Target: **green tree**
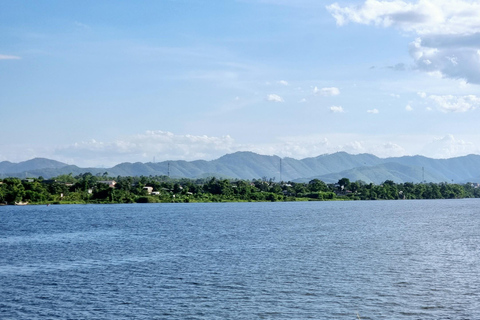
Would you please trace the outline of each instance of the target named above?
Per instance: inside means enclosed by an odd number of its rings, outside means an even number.
[[[337,184],[339,185],[340,191],[345,191],[350,190],[350,186],[351,184],[349,179],[347,178],[341,178],[338,182]]]
[[[23,185],[20,179],[16,178],[7,178],[2,181],[5,186],[4,201],[8,202],[7,203],[13,204],[16,202],[22,202],[25,195],[25,190]]]
[[[310,192],[318,192],[322,191],[324,192],[328,190],[328,186],[322,181],[318,179],[314,179],[310,181],[309,180],[308,186],[309,187],[307,187]]]

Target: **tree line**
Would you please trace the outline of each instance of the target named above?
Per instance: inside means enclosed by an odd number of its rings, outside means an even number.
[[[29,179],[7,178],[0,180],[0,204],[58,204],[91,203],[144,203],[167,202],[211,202],[244,201],[311,201],[334,200],[385,200],[408,199],[447,199],[480,197],[480,189],[477,184],[469,183],[464,184],[442,183],[398,183],[388,180],[379,185],[358,181],[352,182],[345,177],[333,184],[328,184],[316,178],[307,183],[291,182],[278,182],[265,178],[250,180],[224,179],[212,177],[203,179],[175,179],[167,176],[109,177],[107,173],[93,176],[90,172],[75,176],[64,174],[48,180],[41,177]]]

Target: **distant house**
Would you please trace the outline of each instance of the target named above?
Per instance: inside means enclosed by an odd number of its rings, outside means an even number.
[[[106,180],[102,181],[98,181],[98,183],[107,184],[109,187],[114,188],[115,188],[116,182],[117,181],[111,180]]]
[[[152,194],[153,190],[153,187],[147,186],[143,188],[143,189],[147,191],[148,194]]]

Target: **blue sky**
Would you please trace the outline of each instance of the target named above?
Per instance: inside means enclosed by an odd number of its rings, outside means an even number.
[[[436,158],[447,158],[480,152],[479,125],[480,113],[480,1],[447,0],[399,1],[248,0],[134,1],[0,1],[0,160],[17,162],[37,157],[45,157],[80,166],[112,166],[121,162],[213,159],[239,150],[299,159],[332,152],[369,153],[384,157],[420,154]]]

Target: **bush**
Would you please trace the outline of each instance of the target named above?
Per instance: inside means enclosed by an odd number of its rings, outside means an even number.
[[[138,197],[136,201],[138,203],[156,203],[158,202],[156,198],[149,196],[140,196],[142,197]]]

